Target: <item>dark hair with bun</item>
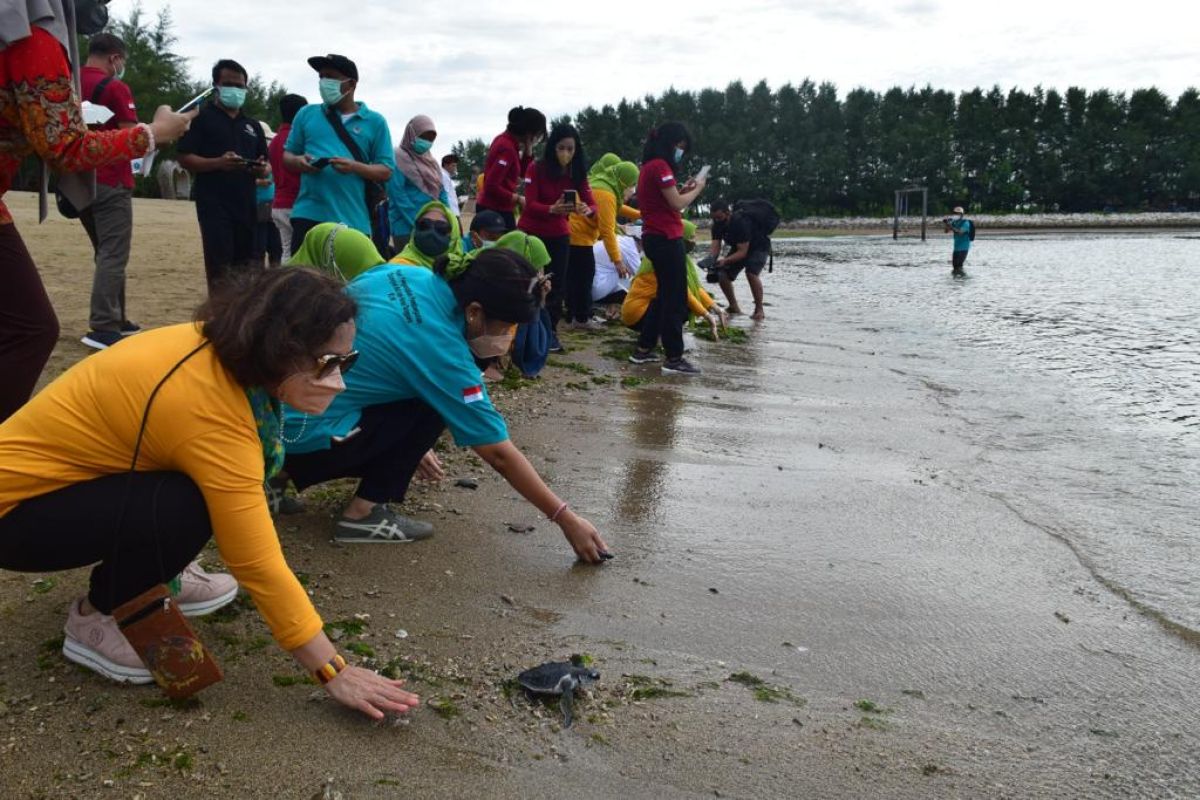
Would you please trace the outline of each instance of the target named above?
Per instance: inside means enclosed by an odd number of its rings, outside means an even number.
[[[538,313],[541,303],[541,287],[531,285],[540,273],[521,255],[503,247],[489,248],[469,261],[466,269],[449,277],[450,258],[444,255],[434,263],[434,272],[446,279],[460,308],[464,309],[473,302],[478,302],[489,319],[519,324],[531,322]]]
[[[545,115],[537,109],[518,106],[511,109],[508,114],[507,132],[514,136],[522,137],[532,134],[545,136],[547,123]]]
[[[333,335],[338,326],[355,318],[357,308],[355,302],[347,295],[341,282],[328,275],[309,268],[291,267],[264,271],[253,271],[236,275],[221,284],[198,310],[196,316],[222,364],[241,386],[273,388],[294,372],[303,369],[321,355],[318,351]]]

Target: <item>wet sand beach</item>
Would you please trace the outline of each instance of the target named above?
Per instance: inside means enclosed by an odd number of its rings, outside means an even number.
[[[700,379],[667,378],[623,360],[632,339],[621,330],[569,336],[539,382],[492,389],[518,443],[556,491],[602,530],[618,557],[601,568],[576,566],[563,536],[472,455],[446,447],[447,482],[413,490],[405,512],[435,522],[436,537],[414,545],[342,547],[330,543],[331,519],[350,489],[345,483],[308,490],[306,513],[277,520],[283,547],[348,657],[407,678],[426,703],[403,723],[376,725],[333,704],[276,648],[250,604],[240,602],[196,625],[227,674],[189,706],[168,706],[154,688],[121,688],[64,661],[57,651],[68,602],[86,586],[86,571],[39,576],[0,572],[0,793],[5,797],[321,797],[366,798],[416,797],[609,798],[1163,798],[1200,796],[1200,650],[1104,587],[1070,547],[987,487],[960,477],[984,456],[952,402],[956,387],[924,378],[906,344],[885,327],[849,325],[817,296],[796,288],[781,302],[779,269],[768,281],[768,320],[746,328],[745,343],[696,342]],[[147,327],[184,321],[204,291],[199,238],[190,204],[136,200],[134,254],[129,273],[129,315]],[[88,354],[82,344],[91,278],[89,243],[79,224],[58,219],[36,227],[32,196],[10,193],[8,200],[58,311],[63,332],[47,378]],[[530,702],[510,682],[521,669],[574,654],[589,657],[602,676],[565,729],[555,707]],[[462,476],[479,481],[474,490],[453,485]],[[204,563],[222,568],[212,548]]]

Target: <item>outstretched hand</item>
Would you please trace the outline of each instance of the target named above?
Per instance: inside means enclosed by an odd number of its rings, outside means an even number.
[[[560,528],[580,560],[594,564],[602,563],[607,558],[611,557],[609,548],[593,524],[568,509],[562,516],[559,522]]]
[[[329,695],[343,705],[355,709],[376,720],[383,719],[387,712],[405,713],[417,707],[420,702],[419,696],[401,689],[405,681],[388,679],[370,670],[355,666],[347,666],[344,670],[326,684],[325,688]]]

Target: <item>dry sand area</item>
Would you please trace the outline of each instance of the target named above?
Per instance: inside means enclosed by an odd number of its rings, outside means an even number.
[[[618,558],[602,568],[577,567],[562,536],[471,454],[445,447],[449,481],[415,489],[405,511],[435,522],[437,536],[414,546],[339,547],[330,542],[331,518],[348,495],[346,484],[306,491],[307,512],[277,521],[285,551],[348,658],[407,678],[426,704],[405,720],[376,725],[331,703],[274,644],[253,608],[243,600],[197,624],[227,676],[191,704],[169,705],[153,687],[121,688],[64,661],[58,651],[67,605],[86,585],[85,571],[38,576],[0,572],[0,795],[4,798],[666,798],[709,797],[998,798],[1197,797],[1197,651],[1103,590],[1065,548],[988,499],[935,478],[972,454],[953,442],[953,426],[850,348],[828,346],[804,365],[802,396],[824,428],[779,427],[775,413],[737,433],[722,430],[739,406],[715,367],[709,384],[671,382],[619,359],[629,334],[607,330],[587,339],[574,334],[537,383],[495,389],[516,441],[554,486],[608,535]],[[128,293],[130,317],[148,327],[187,319],[205,288],[193,207],[183,202],[137,201]],[[89,244],[79,224],[56,218],[37,227],[31,196],[7,196],[58,310],[63,333],[46,378],[81,359],[91,277]],[[575,726],[563,728],[556,708],[532,702],[511,684],[519,669],[585,654],[601,672],[600,683],[577,703]],[[743,435],[758,449],[795,438],[794,457],[761,465],[733,458]],[[737,357],[743,375],[763,374],[773,364],[756,332]],[[805,307],[811,339],[832,342],[843,336]],[[950,532],[986,530],[983,547]],[[752,549],[787,536],[795,547]],[[699,426],[708,449],[689,448]],[[474,478],[478,489],[455,487],[457,478]],[[223,568],[211,548],[204,563]]]

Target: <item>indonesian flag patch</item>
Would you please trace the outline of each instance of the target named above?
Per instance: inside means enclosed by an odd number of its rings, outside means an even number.
[[[462,391],[463,402],[469,404],[475,402],[484,400],[483,388],[480,384],[472,387],[466,388]]]

